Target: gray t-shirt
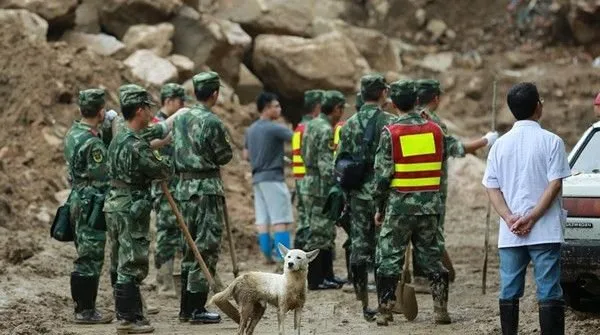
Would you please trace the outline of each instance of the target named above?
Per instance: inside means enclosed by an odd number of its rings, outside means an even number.
[[[256,121],[247,129],[245,139],[245,147],[248,151],[253,175],[253,183],[268,181],[284,181],[284,144],[291,141],[293,134],[291,130],[281,125],[271,121],[260,119]]]

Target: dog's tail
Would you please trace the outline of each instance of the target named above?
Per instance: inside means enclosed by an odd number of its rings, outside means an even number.
[[[208,303],[208,305],[214,304],[218,304],[220,302],[226,301],[230,299],[232,296],[236,286],[239,281],[241,277],[242,276],[240,276],[236,278],[222,291],[214,294]]]

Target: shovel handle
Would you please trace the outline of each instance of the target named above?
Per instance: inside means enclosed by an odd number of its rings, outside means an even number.
[[[183,233],[186,241],[188,245],[191,249],[207,280],[208,280],[210,287],[212,287],[214,292],[219,292],[223,289],[220,285],[218,286],[205,263],[184,221],[183,217],[172,196],[168,188],[166,181],[161,181],[160,185],[163,192],[166,197],[169,204],[176,217],[179,227]]]

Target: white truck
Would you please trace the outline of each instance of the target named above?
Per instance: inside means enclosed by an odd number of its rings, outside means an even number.
[[[561,274],[561,282],[567,304],[577,310],[581,310],[583,299],[600,297],[600,122],[595,122],[583,135],[570,153],[568,157],[572,175],[563,181],[563,204],[567,212],[567,220],[564,229],[565,242],[562,249]]]

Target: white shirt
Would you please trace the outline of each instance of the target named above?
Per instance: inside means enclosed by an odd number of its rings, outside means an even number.
[[[516,122],[511,130],[497,140],[489,152],[486,169],[482,183],[487,188],[499,188],[502,193],[509,208],[513,214],[525,215],[533,209],[541,198],[544,191],[551,181],[567,177],[571,175],[564,144],[560,137],[544,129],[535,121],[524,120]],[[522,237],[511,232],[505,222],[500,218],[498,248],[513,247],[549,243],[560,243],[564,242],[562,223],[566,220],[566,212],[562,208],[562,199],[560,194],[553,202],[545,214],[534,225],[530,233]]]

